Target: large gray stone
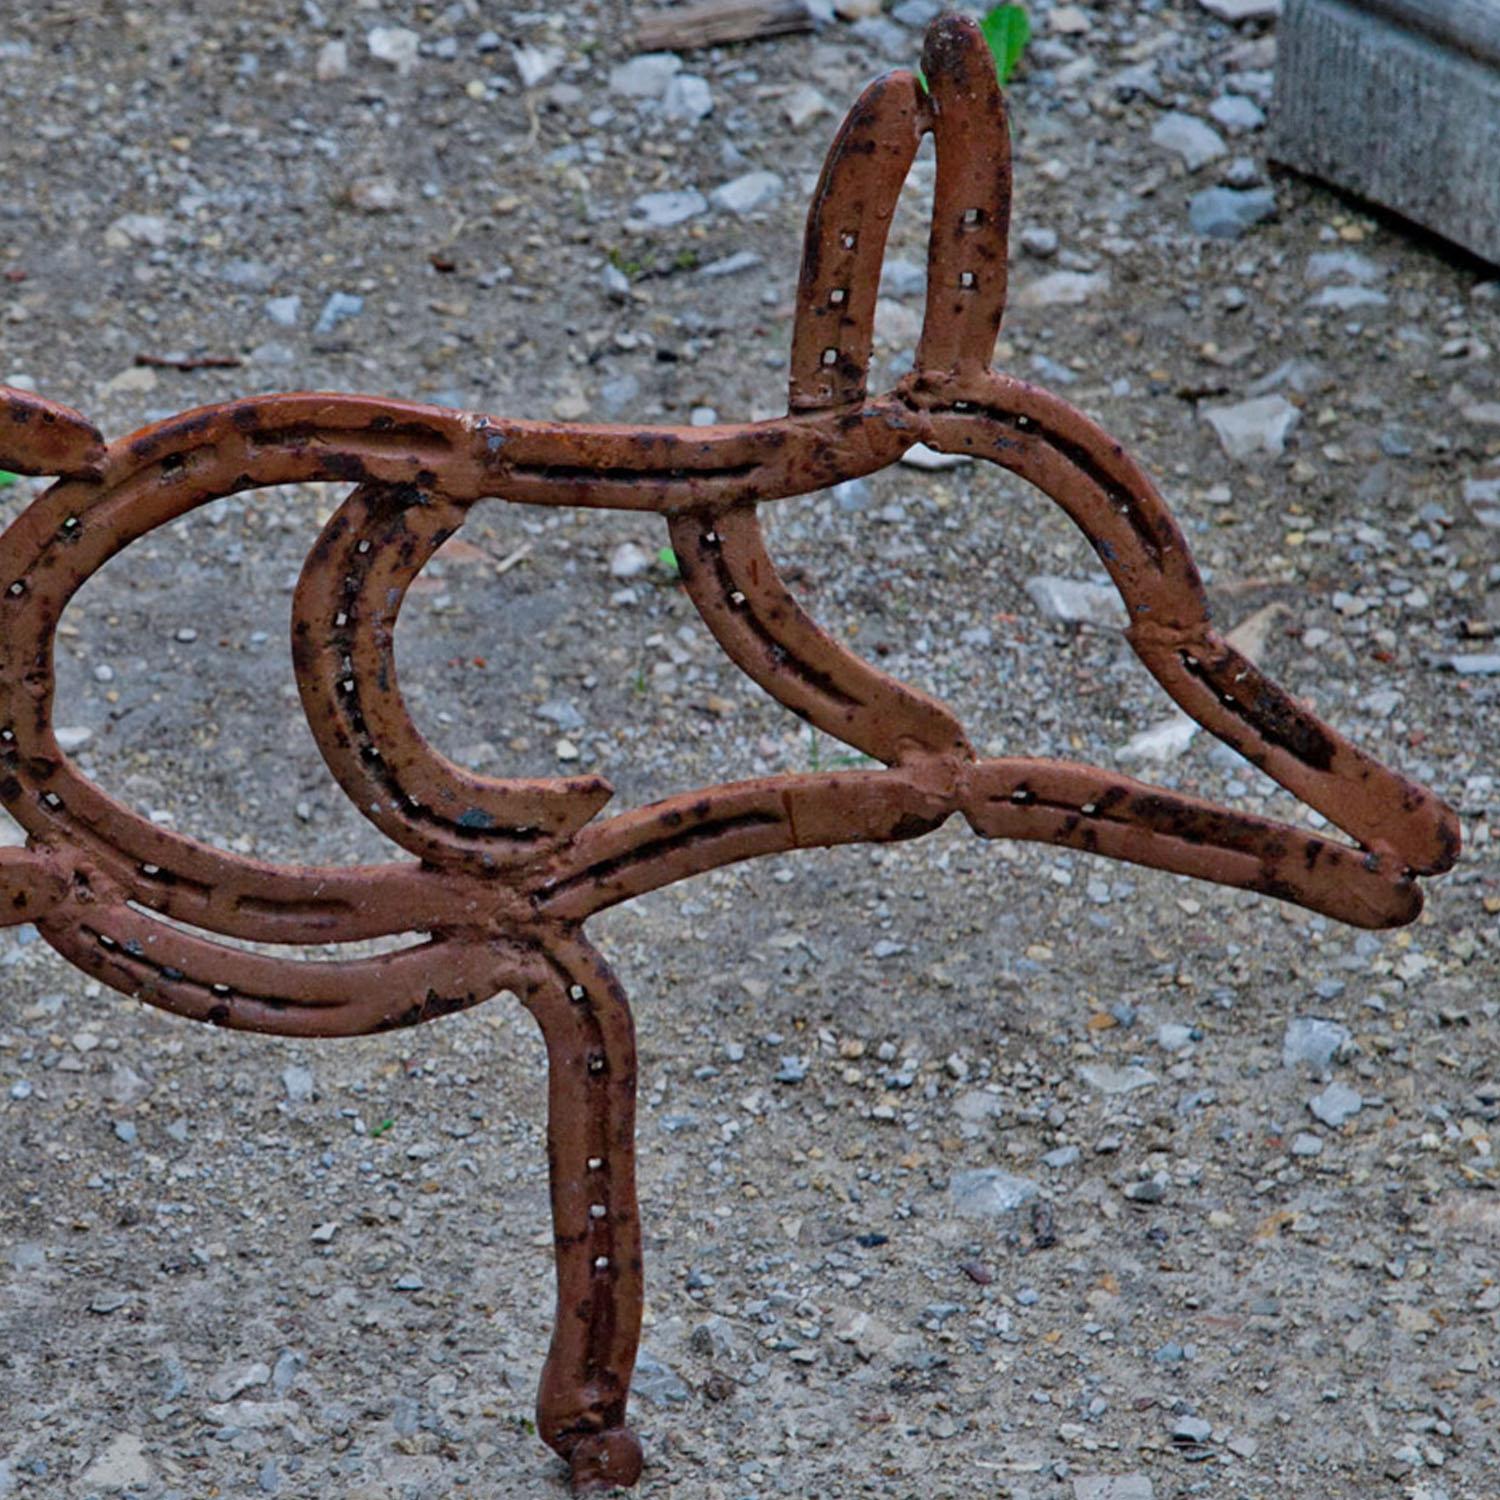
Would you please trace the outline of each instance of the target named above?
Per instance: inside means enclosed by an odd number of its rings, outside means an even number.
[[[1227,456],[1239,462],[1261,455],[1278,458],[1284,451],[1286,438],[1300,420],[1301,413],[1298,408],[1279,395],[1266,395],[1232,405],[1200,408],[1200,414],[1214,430]]]
[[[995,1217],[1014,1212],[1036,1197],[1039,1190],[1036,1182],[993,1168],[983,1168],[953,1172],[949,1186],[954,1212],[963,1217]]]
[[[1172,111],[1161,116],[1152,129],[1150,138],[1153,145],[1179,155],[1189,170],[1193,171],[1227,154],[1227,147],[1218,132],[1196,117],[1181,111]]]
[[[1277,206],[1274,191],[1268,187],[1243,190],[1225,187],[1212,187],[1195,194],[1189,202],[1189,222],[1195,233],[1210,238],[1236,239],[1252,226],[1273,215]]]
[[[1500,264],[1500,5],[1482,0],[1288,0],[1278,33],[1274,155],[1285,163],[1395,211],[1492,262]]]

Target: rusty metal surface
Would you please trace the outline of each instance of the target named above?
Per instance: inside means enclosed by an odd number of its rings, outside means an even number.
[[[1445,871],[1458,855],[1457,818],[1433,794],[1374,761],[1285,693],[1216,634],[1184,537],[1152,483],[1108,434],[1052,394],[989,368],[1004,304],[1011,168],[1002,102],[987,49],[971,23],[950,16],[933,23],[923,58],[928,93],[906,72],[876,80],[856,103],[832,147],[809,214],[785,419],[690,429],[538,424],[368,397],[298,393],[206,407],[107,444],[79,414],[19,391],[0,390],[0,467],[61,477],[0,537],[0,801],[30,835],[26,851],[0,850],[0,924],[31,921],[66,959],[124,993],[199,1021],[287,1035],[338,1037],[416,1024],[513,990],[538,1019],[549,1055],[549,1145],[558,1284],[557,1320],[539,1397],[539,1429],[582,1485],[634,1482],[642,1460],[624,1415],[640,1325],[642,1270],[633,1158],[635,1047],[627,998],[582,929],[598,910],[730,862],[801,848],[917,838],[960,813],[979,836],[1049,842],[1280,897],[1357,926],[1408,923],[1421,909],[1416,876]],[[1133,650],[1181,708],[1349,836],[1344,843],[1071,762],[978,758],[950,708],[881,672],[822,631],[776,574],[755,507],[885,468],[916,442],[1000,465],[1052,497],[1085,533],[1127,604]],[[479,498],[493,496],[522,503],[654,510],[665,517],[687,591],[725,653],[784,706],[884,765],[882,770],[779,776],[705,789],[599,822],[611,788],[598,776],[527,780],[477,776],[440,756],[413,727],[396,676],[392,634],[406,589]],[[355,486],[311,550],[295,594],[292,651],[304,708],[327,765],[356,806],[415,860],[365,868],[276,867],[219,850],[154,824],[104,795],[60,751],[52,727],[54,633],[69,599],[109,558],[158,527],[230,493],[289,482],[333,480]],[[866,385],[878,272],[897,196],[922,135],[938,148],[926,315],[915,370],[890,392],[870,397]],[[212,935],[290,946],[412,935],[411,946],[373,958],[317,963],[233,949]]]

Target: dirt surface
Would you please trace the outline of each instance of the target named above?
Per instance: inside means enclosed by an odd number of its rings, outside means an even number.
[[[643,1496],[1376,1497],[1489,1500],[1500,1491],[1500,1201],[1491,1132],[1500,1103],[1500,863],[1491,840],[1499,675],[1450,668],[1500,650],[1500,302],[1491,273],[1266,163],[1274,35],[1179,1],[1045,10],[1010,99],[1017,144],[1016,296],[996,362],[1057,389],[1112,430],[1158,478],[1189,534],[1223,624],[1253,619],[1269,672],[1382,759],[1426,781],[1462,810],[1468,852],[1408,931],[1358,934],[1280,904],[1041,847],[979,844],[956,822],[923,841],[735,868],[635,903],[592,929],[636,1001],[641,1050],[640,1174],[650,1285],[635,1419],[648,1449]],[[694,84],[611,73],[629,54],[625,7],[523,12],[489,6],[11,4],[0,39],[0,378],[81,407],[111,435],[211,399],[286,388],[364,389],[530,417],[733,420],[780,411],[802,210],[838,113],[867,77],[917,58],[921,31],[890,17],[681,59]],[[101,992],[22,928],[0,933],[0,1496],[560,1496],[564,1473],[529,1427],[551,1310],[540,1038],[505,1000],[407,1034],[320,1046],[214,1032]],[[656,554],[666,532],[646,519],[491,505],[429,567],[400,624],[402,682],[420,725],[446,753],[487,771],[606,773],[622,807],[741,775],[848,763],[734,673]],[[62,626],[57,718],[98,783],[178,830],[275,860],[362,861],[389,853],[333,786],[302,720],[285,643],[292,582],[337,494],[305,486],[226,500],[133,547],[83,590]],[[827,627],[960,710],[978,746],[1111,764],[1171,709],[1110,624],[1052,619],[1025,585],[1041,574],[1101,582],[1088,547],[1044,500],[986,472],[897,470],[763,512],[788,578]],[[923,156],[895,225],[875,384],[906,369],[918,326],[931,157]],[[1134,775],[1299,821],[1293,800],[1206,736],[1127,762]],[[1188,204],[1226,179],[1276,211],[1230,240],[1195,233]],[[1175,110],[1214,128],[1224,149],[1194,169],[1151,136]],[[1277,396],[1242,422],[1271,424],[1232,458],[1204,411]],[[399,67],[370,53],[371,28],[411,28],[421,50]],[[235,370],[138,369],[136,355],[237,355]],[[753,171],[763,202],[741,214],[710,195]],[[647,194],[696,191],[681,222]],[[0,489],[7,521],[40,486]]]

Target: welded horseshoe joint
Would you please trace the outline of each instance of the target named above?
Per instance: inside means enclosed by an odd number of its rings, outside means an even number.
[[[0,467],[59,478],[0,537],[0,802],[30,835],[26,850],[0,850],[0,924],[34,922],[57,952],[121,992],[202,1022],[287,1035],[345,1036],[417,1024],[513,991],[539,1020],[549,1056],[549,1143],[559,1302],[539,1399],[539,1430],[582,1486],[635,1481],[642,1461],[625,1412],[641,1320],[642,1272],[633,1151],[636,1052],[628,1000],[582,927],[600,909],[727,863],[796,849],[920,837],[959,813],[979,836],[1048,842],[1275,896],[1358,926],[1409,923],[1421,908],[1416,876],[1448,870],[1458,854],[1457,818],[1434,795],[1373,760],[1289,696],[1216,633],[1184,537],[1153,484],[1110,436],[1055,396],[989,368],[1004,308],[1011,179],[1004,110],[989,54],[973,23],[948,15],[928,30],[924,87],[902,71],[880,78],[858,99],[832,146],[809,213],[792,349],[789,415],[762,423],[684,429],[532,423],[368,397],[300,393],[208,406],[107,444],[80,414],[20,391],[0,389]],[[1055,500],[1083,531],[1126,601],[1132,649],[1181,708],[1346,834],[1347,842],[1209,804],[1087,765],[1027,758],[979,759],[951,708],[880,671],[824,632],[782,582],[764,545],[756,506],[885,468],[918,442],[1014,471]],[[878,770],[772,777],[708,788],[599,822],[612,789],[602,778],[525,779],[480,777],[442,758],[414,728],[396,676],[392,635],[405,590],[478,499],[654,511],[665,517],[687,592],[726,655],[784,706],[883,765]],[[414,860],[358,869],[268,866],[161,828],[107,797],[61,752],[52,729],[54,631],[70,598],[107,560],[152,530],[225,495],[296,481],[345,481],[355,486],[311,550],[293,599],[292,654],[304,709],[326,763],[355,806]],[[875,293],[895,201],[922,135],[938,149],[925,321],[913,372],[885,395],[867,392]],[[213,935],[288,947],[411,935],[409,947],[373,958],[316,963],[229,947]]]

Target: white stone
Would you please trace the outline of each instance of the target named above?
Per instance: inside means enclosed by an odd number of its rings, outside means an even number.
[[[1242,461],[1261,455],[1277,457],[1284,452],[1286,438],[1299,422],[1301,414],[1298,408],[1279,395],[1269,395],[1228,406],[1200,408],[1200,414],[1214,430],[1225,452],[1231,459]]]
[[[1350,1044],[1351,1034],[1347,1027],[1337,1022],[1315,1017],[1297,1017],[1288,1022],[1283,1036],[1282,1065],[1289,1069],[1303,1063],[1320,1072],[1327,1068],[1336,1056]]]
[[[647,227],[656,228],[672,227],[704,213],[709,203],[695,188],[652,192],[639,196],[632,206],[635,217]]]
[[[1488,676],[1500,674],[1500,653],[1456,655],[1449,659],[1449,664],[1452,670],[1461,675],[1481,675]]]
[[[950,1177],[949,1190],[955,1213],[964,1217],[995,1217],[1013,1212],[1038,1196],[1039,1188],[1035,1182],[994,1168],[980,1168],[955,1172]]]
[[[300,1408],[297,1402],[289,1400],[279,1400],[256,1402],[242,1400],[226,1403],[216,1403],[205,1408],[204,1415],[218,1426],[233,1426],[256,1431],[274,1430],[295,1421],[300,1415]]]
[[[1364,307],[1384,307],[1389,303],[1386,295],[1372,288],[1361,286],[1336,285],[1325,287],[1310,298],[1308,305],[1314,308],[1350,311]]]
[[[270,299],[265,304],[265,315],[278,326],[288,328],[297,327],[301,320],[302,298],[294,294]]]
[[[949,469],[969,463],[971,459],[967,455],[943,453],[920,443],[914,443],[902,456],[899,462],[904,465],[926,471],[932,471]]]
[[[100,395],[133,394],[144,394],[155,390],[159,383],[156,371],[150,367],[132,366],[123,370],[98,387]]]
[[[301,1064],[290,1064],[281,1071],[283,1087],[288,1100],[294,1103],[307,1102],[313,1098],[315,1091],[315,1076],[311,1068]]]
[[[527,45],[513,46],[513,59],[523,88],[531,89],[553,73],[567,55],[562,47],[535,47]]]
[[[1157,1086],[1158,1078],[1146,1069],[1133,1065],[1120,1067],[1104,1064],[1089,1064],[1080,1068],[1079,1073],[1084,1083],[1095,1092],[1107,1096],[1115,1096]]]
[[[254,1362],[249,1364],[221,1372],[207,1387],[207,1393],[213,1401],[224,1402],[232,1400],[245,1391],[268,1383],[271,1378],[271,1370],[268,1364],[261,1362]]]
[[[82,1482],[85,1487],[117,1491],[151,1484],[154,1478],[152,1466],[145,1454],[141,1438],[133,1433],[121,1433],[110,1441],[82,1476]]]
[[[352,207],[368,213],[386,213],[395,211],[401,206],[402,196],[400,185],[395,179],[388,176],[373,176],[357,179],[350,184],[347,196]]]
[[[341,79],[347,75],[349,66],[347,43],[342,39],[326,41],[318,52],[315,64],[315,78],[320,82],[331,82]]]
[[[1227,146],[1217,131],[1192,115],[1179,111],[1171,111],[1160,118],[1152,129],[1150,140],[1154,146],[1178,154],[1191,172],[1201,167],[1227,154]]]
[[[1358,1092],[1342,1082],[1334,1082],[1307,1104],[1310,1112],[1325,1125],[1336,1128],[1359,1113],[1363,1107],[1363,1100]]]
[[[782,101],[782,112],[793,129],[801,130],[822,114],[830,112],[832,107],[828,100],[818,89],[807,83],[802,83],[793,88]]]
[[[415,67],[418,59],[420,39],[417,33],[405,27],[374,27],[367,34],[367,46],[371,56],[377,61],[390,65],[401,75],[409,74]]]
[[[768,205],[779,197],[783,188],[783,180],[778,174],[765,170],[756,170],[735,178],[716,189],[711,196],[715,207],[743,216]]]
[[[1025,581],[1026,592],[1045,616],[1065,623],[1087,623],[1102,627],[1123,630],[1129,623],[1120,595],[1113,586],[1051,575],[1037,575]]]
[[[1080,305],[1109,289],[1110,279],[1107,272],[1084,273],[1063,270],[1051,273],[1032,282],[1020,290],[1015,300],[1018,306],[1029,308]]]
[[[650,554],[643,548],[631,541],[626,541],[619,544],[612,552],[609,563],[609,571],[611,576],[617,579],[625,580],[637,577],[648,571],[652,561]]]
[[[1137,733],[1114,753],[1120,764],[1144,763],[1165,764],[1177,759],[1188,750],[1199,729],[1197,723],[1185,714],[1180,713],[1157,722]]]
[[[1209,113],[1217,123],[1234,135],[1250,132],[1262,128],[1266,122],[1266,114],[1254,101],[1242,95],[1226,94],[1214,100],[1209,107]]]
[[[168,229],[166,220],[158,215],[131,213],[119,217],[110,224],[105,232],[105,245],[113,249],[123,249],[132,244],[143,245],[153,248],[161,248],[166,244]]]
[[[1192,1046],[1195,1040],[1193,1027],[1181,1023],[1167,1022],[1159,1025],[1156,1038],[1157,1044],[1163,1051],[1171,1053],[1181,1052]]]
[[[644,99],[661,99],[670,81],[683,67],[682,59],[673,52],[641,54],[612,69],[609,80],[610,91],[630,97]]]
[[[1351,250],[1337,250],[1310,254],[1304,276],[1309,284],[1317,286],[1332,282],[1345,280],[1361,284],[1368,284],[1385,278],[1390,268]]]
[[[1049,30],[1059,35],[1082,35],[1091,30],[1092,22],[1086,11],[1075,5],[1056,6],[1049,12],[1047,20]]]
[[[707,80],[695,74],[679,73],[669,81],[663,97],[663,113],[669,119],[693,122],[706,118],[712,112],[714,105],[712,90]]]
[[[852,21],[880,16],[885,0],[833,0],[833,7],[836,14],[840,19]]]

